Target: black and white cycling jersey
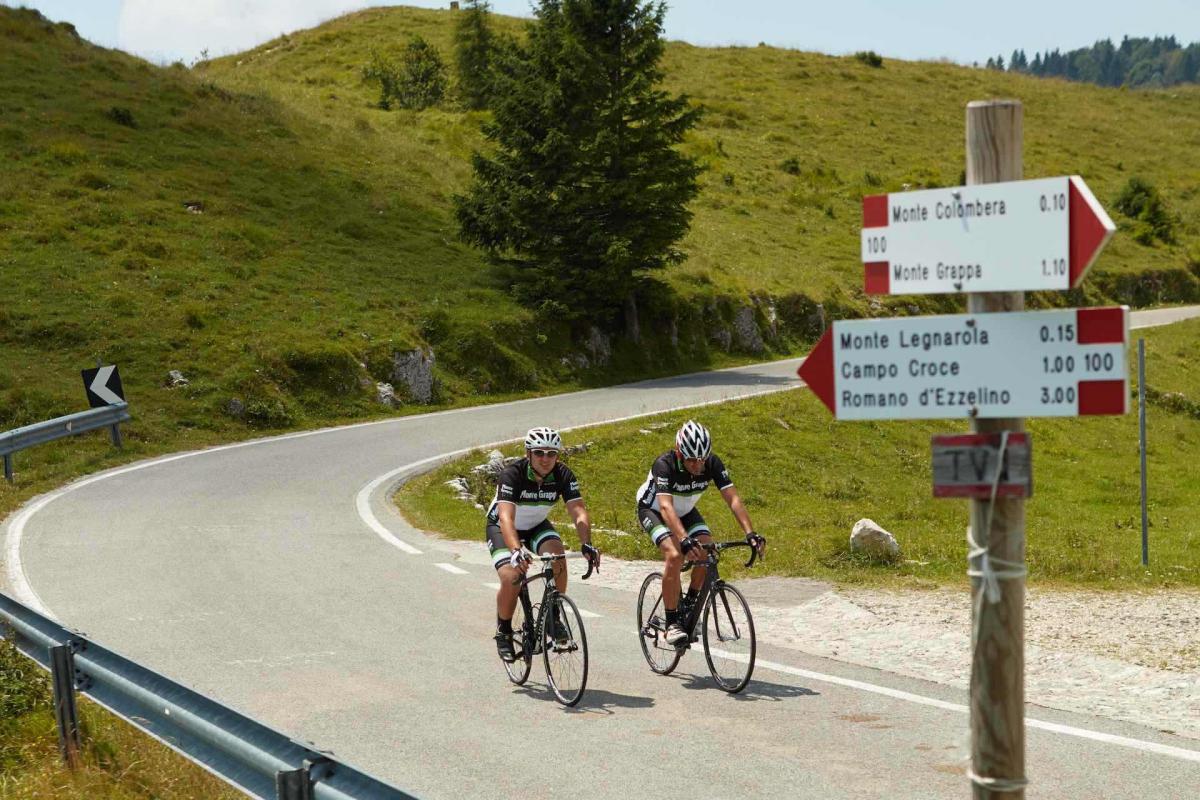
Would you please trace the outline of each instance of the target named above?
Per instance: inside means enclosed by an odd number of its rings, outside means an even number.
[[[522,458],[502,470],[498,478],[496,494],[487,510],[487,524],[492,525],[499,523],[498,504],[511,502],[515,507],[515,526],[518,531],[530,530],[545,521],[552,507],[560,497],[567,503],[581,499],[578,480],[568,467],[559,462],[540,484],[537,480],[528,459]]]
[[[704,468],[700,475],[693,475],[688,471],[674,450],[669,450],[654,461],[646,480],[638,490],[637,501],[639,508],[650,508],[656,511],[660,509],[658,494],[671,494],[676,513],[681,517],[691,511],[710,482],[721,490],[733,485],[726,468],[718,456],[711,454],[705,460]]]

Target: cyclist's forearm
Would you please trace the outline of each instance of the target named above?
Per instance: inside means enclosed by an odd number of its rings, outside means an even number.
[[[660,501],[660,515],[663,521],[667,526],[671,537],[678,545],[687,535],[686,531],[683,527],[682,523],[672,504]]]
[[[591,532],[590,517],[582,501],[568,505],[568,509],[572,515],[574,526],[582,544],[591,544]]]
[[[749,515],[738,493],[731,486],[725,498],[738,524],[742,527],[743,533],[749,534],[753,529]]]

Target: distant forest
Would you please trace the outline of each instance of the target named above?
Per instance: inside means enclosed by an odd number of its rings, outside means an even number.
[[[1196,83],[1200,74],[1200,42],[1183,48],[1174,37],[1132,38],[1126,36],[1118,46],[1108,39],[1098,41],[1092,46],[1063,53],[1058,50],[1035,54],[1032,60],[1028,59],[1024,50],[1014,50],[1006,64],[1002,56],[987,59],[986,68],[1029,74],[1042,77],[1058,77],[1105,86],[1164,87],[1185,83]]]

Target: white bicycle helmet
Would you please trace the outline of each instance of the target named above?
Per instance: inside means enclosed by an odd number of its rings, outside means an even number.
[[[676,446],[683,458],[707,458],[712,452],[711,436],[708,430],[702,425],[690,420],[679,429],[676,438]]]
[[[534,427],[527,432],[524,442],[526,450],[539,449],[552,449],[558,451],[563,449],[561,437],[557,431],[548,427]]]

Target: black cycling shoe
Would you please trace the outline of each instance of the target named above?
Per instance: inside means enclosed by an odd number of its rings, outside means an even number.
[[[513,635],[509,632],[498,631],[494,637],[496,642],[497,650],[500,659],[506,663],[515,663],[516,657],[513,641]]]
[[[556,651],[561,651],[569,649],[573,642],[571,641],[570,630],[566,623],[562,610],[558,609],[556,615],[556,620],[554,625],[553,646]]]

